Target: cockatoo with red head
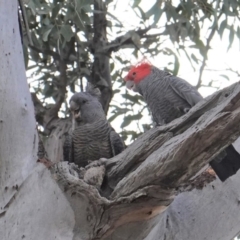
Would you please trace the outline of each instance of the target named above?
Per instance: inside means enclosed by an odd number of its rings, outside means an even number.
[[[172,75],[169,72],[163,71],[145,61],[133,66],[132,66],[125,78],[127,88],[136,92],[142,95],[152,113],[153,119],[158,125],[166,124],[183,115],[193,106],[203,99],[199,92],[193,86],[183,79]],[[237,172],[240,167],[240,156],[231,144],[229,147],[213,160],[210,163],[210,164],[220,179],[223,181]]]
[[[132,90],[141,94],[148,105],[153,115],[153,119],[158,125],[162,125],[168,123],[177,118],[181,116],[189,110],[193,106],[198,102],[202,100],[203,98],[194,87],[184,80],[178,77],[174,76],[167,72],[161,70],[153,66],[146,62],[142,62],[137,65],[132,67],[125,78],[127,88]]]

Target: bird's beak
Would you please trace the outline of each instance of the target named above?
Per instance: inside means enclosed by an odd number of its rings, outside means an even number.
[[[72,113],[74,118],[77,119],[81,117],[81,112],[79,107],[74,101],[70,101],[70,109]]]
[[[136,91],[136,86],[134,82],[135,81],[129,80],[127,81],[126,82],[126,87],[131,90],[136,92],[137,90]]]

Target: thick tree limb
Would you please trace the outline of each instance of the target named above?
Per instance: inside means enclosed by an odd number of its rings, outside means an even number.
[[[74,164],[68,164],[66,161],[53,166],[51,170],[54,178],[64,192],[73,209],[81,209],[81,214],[76,216],[77,225],[80,226],[90,233],[86,239],[99,239],[110,234],[118,227],[129,222],[134,222],[149,219],[164,211],[168,205],[172,202],[174,194],[174,190],[161,188],[154,186],[149,186],[148,188],[144,188],[131,194],[127,197],[119,198],[115,200],[109,200],[103,197],[101,197],[98,191],[95,187],[89,185],[79,178]],[[84,226],[81,224],[87,220],[87,224]],[[86,209],[85,206],[89,206]]]
[[[237,83],[216,93],[199,103],[184,116],[167,125],[152,129],[143,135],[123,152],[114,158],[107,160],[106,164],[108,183],[113,189],[110,200],[101,196],[96,188],[88,184],[83,180],[72,166],[65,163],[59,163],[52,167],[53,176],[66,195],[74,211],[81,209],[82,214],[75,216],[77,226],[85,222],[86,233],[90,234],[86,239],[103,239],[112,234],[123,225],[153,218],[164,211],[178,194],[179,190],[184,191],[206,184],[205,180],[200,178],[200,184],[192,184],[191,178],[217,154],[236,139],[240,134],[239,122],[240,118],[240,84]],[[49,143],[54,142],[54,146],[50,144],[47,148],[50,153],[50,158],[54,163],[62,160],[61,155],[62,143],[64,132],[70,127],[70,123],[66,118],[65,122],[60,121],[55,123],[55,127]],[[85,217],[95,215],[94,219],[89,220]],[[100,193],[105,196],[110,196],[104,192],[104,188]]]
[[[237,174],[223,183],[218,179],[207,186],[200,190],[194,190],[189,192],[185,192],[178,195],[167,209],[162,213],[153,218],[146,221],[135,222],[129,223],[118,228],[108,237],[103,240],[130,240],[134,239],[155,240],[174,240],[178,239],[185,240],[191,239],[198,240],[229,240],[234,238],[240,230],[239,225],[240,220],[239,211],[239,206],[240,190],[239,186],[240,176],[240,171]]]
[[[209,162],[214,156],[236,139],[239,135],[238,125],[236,122],[239,116],[238,110],[239,106],[240,89],[239,82],[229,87],[212,95],[199,103],[185,115],[167,125],[153,129],[142,136],[136,141],[126,150],[119,155],[107,162],[108,174],[108,178],[111,186],[114,187],[116,182],[131,172],[136,163],[145,160],[146,150],[148,155],[154,152],[157,147],[160,148],[135,171],[135,175],[141,169],[149,169],[150,173],[146,172],[142,174],[149,177],[154,175],[154,171],[156,170],[155,174],[163,176],[157,180],[166,182],[162,177],[166,175],[158,171],[161,169],[166,171],[164,163],[169,163],[168,167],[180,167],[178,163],[180,159],[184,158],[187,162],[184,164],[181,159],[182,164],[189,168],[194,160],[198,162],[202,166]],[[187,169],[181,168],[181,174],[188,172],[191,176],[195,174],[197,170],[193,165],[191,169]],[[134,176],[129,175],[123,181],[134,181]],[[153,140],[157,137],[162,138],[161,142]],[[151,166],[151,159],[155,159],[153,163],[157,165]],[[173,169],[173,172],[178,172],[178,169]],[[190,145],[192,151],[188,151]],[[156,163],[156,159],[159,159],[159,163]],[[220,136],[222,138],[220,143],[219,141]],[[173,182],[179,181],[176,178]],[[170,164],[168,161],[174,161]],[[150,138],[152,142],[148,142]],[[148,146],[146,149],[146,142]],[[147,183],[143,181],[144,185]],[[190,128],[185,131],[189,126]],[[138,183],[140,184],[141,180]]]
[[[89,214],[96,216],[89,223],[93,230],[92,235],[88,238],[95,239],[103,239],[113,232],[122,225],[133,222],[146,220],[158,215],[165,210],[177,195],[179,186],[182,191],[192,189],[198,185],[192,186],[190,179],[222,150],[236,139],[240,134],[240,128],[239,124],[240,116],[240,84],[236,83],[229,87],[212,95],[198,104],[193,108],[184,116],[165,126],[155,128],[143,135],[122,153],[106,162],[108,181],[110,185],[114,189],[109,200],[101,196],[95,187],[87,184],[83,180],[74,169],[77,168],[65,163],[59,163],[53,167],[52,171],[59,185],[64,191],[67,197],[74,209],[79,209],[79,203],[82,206],[83,195],[88,207]],[[84,221],[85,215],[77,219],[78,224]],[[214,179],[210,177],[210,182]],[[84,212],[88,210],[81,210]]]

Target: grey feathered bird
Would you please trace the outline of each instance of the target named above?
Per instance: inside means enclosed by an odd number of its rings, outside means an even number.
[[[146,62],[143,62],[133,67],[132,67],[125,78],[127,88],[139,93],[142,95],[152,113],[153,119],[158,125],[166,124],[186,113],[190,108],[203,99],[199,92],[191,85],[187,81],[172,75],[153,66]],[[240,166],[240,156],[231,144],[230,146],[225,149],[225,152],[220,153],[220,155],[210,162],[210,164],[220,179],[220,180],[224,181],[229,177],[236,173]]]
[[[68,161],[73,162],[79,166],[84,167],[92,160],[97,160],[101,158],[110,158],[118,154],[124,150],[124,143],[120,137],[111,126],[107,120],[101,104],[98,99],[98,97],[88,92],[80,92],[73,95],[70,100],[70,108],[73,114],[73,127],[72,132],[66,139],[64,146],[64,159]]]

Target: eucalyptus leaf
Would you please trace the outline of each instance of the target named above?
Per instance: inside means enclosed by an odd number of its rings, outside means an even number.
[[[198,64],[199,60],[197,58],[194,54],[191,54],[191,57],[196,64]]]
[[[231,48],[232,44],[234,39],[235,33],[233,25],[230,27],[229,36],[229,45],[227,51]]]
[[[140,5],[141,0],[134,0],[132,6],[132,8],[134,8],[138,7],[139,3]]]
[[[48,37],[50,33],[52,30],[52,28],[49,29],[43,33],[42,39],[44,42],[48,41]]]
[[[219,75],[229,81],[230,80],[228,76],[224,74],[221,74]]]
[[[218,30],[219,33],[221,38],[222,38],[223,33],[226,28],[227,24],[227,18],[222,21]]]
[[[60,31],[62,35],[65,39],[68,43],[74,35],[74,33],[73,33],[71,28],[70,25],[63,25],[62,27],[61,25],[61,29]]]

